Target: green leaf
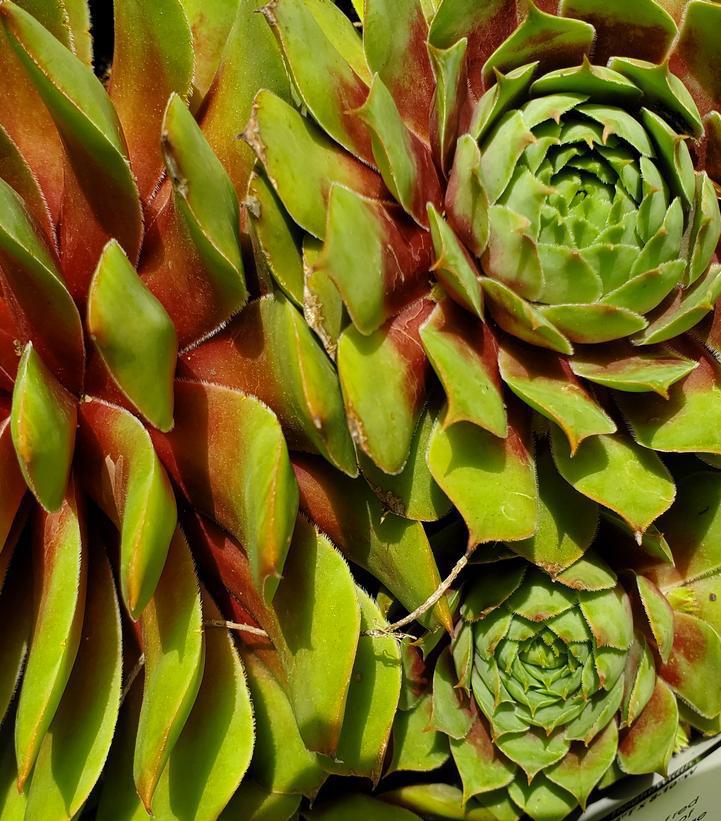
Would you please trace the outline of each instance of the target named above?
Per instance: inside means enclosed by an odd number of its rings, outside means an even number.
[[[176,815],[201,821],[215,821],[231,799],[250,763],[254,742],[253,712],[244,671],[232,638],[226,629],[210,627],[205,632],[205,661],[202,681],[193,707],[160,778],[153,800],[154,813],[161,818],[170,818]],[[219,620],[222,616],[207,594],[202,597],[205,618]]]
[[[386,186],[407,213],[422,227],[428,227],[426,208],[428,201],[439,206],[441,197],[440,185],[428,147],[405,126],[391,94],[379,77],[375,75],[364,103],[357,111],[357,116],[370,128],[373,155]]]
[[[258,11],[266,0],[243,0],[236,4],[234,19],[219,59],[218,68],[202,108],[201,127],[213,151],[229,175],[240,200],[246,195],[249,178],[255,162],[253,150],[237,138],[248,122],[255,96],[261,87],[287,101],[291,99],[290,82],[275,38],[266,21]],[[191,0],[200,7],[200,13],[208,20],[209,0]],[[233,4],[227,0],[212,0],[213,6],[220,5],[226,9]],[[202,48],[199,56],[195,44],[198,72],[202,63]],[[248,48],[247,43],[253,43],[253,48]]]
[[[721,637],[712,627],[698,617],[676,610],[674,614],[674,628],[673,645],[668,662],[660,667],[659,674],[677,695],[705,718],[713,718],[721,713],[721,686],[714,672],[721,664]]]
[[[429,360],[443,386],[448,403],[445,420],[447,427],[459,421],[472,423],[504,439],[508,430],[505,406],[499,379],[497,361],[497,345],[489,324],[476,322],[447,298],[438,302],[429,317],[420,329],[420,337]]]
[[[450,744],[452,755],[461,777],[464,801],[468,801],[471,797],[504,788],[513,782],[516,772],[516,767],[500,753],[492,740],[486,720],[478,711],[474,709],[474,719],[471,729],[465,738],[461,740],[451,739]]]
[[[474,622],[484,618],[506,601],[519,587],[524,579],[526,568],[523,563],[511,562],[505,562],[494,569],[494,573],[480,575],[472,580],[464,592],[464,596],[460,611],[462,618],[467,621]]]
[[[552,819],[566,817],[576,806],[576,802],[571,794],[542,775],[529,783],[524,783],[523,779],[518,779],[509,786],[509,794],[514,802],[531,818],[540,819]]]
[[[392,761],[386,770],[386,775],[400,771],[428,772],[441,766],[450,757],[447,737],[443,733],[430,729],[432,717],[432,701],[430,695],[426,695],[410,710],[397,712],[393,727]]]
[[[175,499],[167,476],[153,448],[149,434],[135,416],[119,407],[94,399],[83,402],[80,406],[78,440],[78,462],[88,491],[99,506],[121,531],[120,558],[120,586],[123,599],[133,619],[137,619],[155,590],[164,565],[177,518]]]
[[[334,754],[338,746],[359,637],[361,614],[353,580],[348,566],[326,537],[322,536],[303,517],[299,517],[282,579],[278,587],[273,604],[280,630],[275,643],[288,676],[289,694],[300,732],[308,748],[330,755]]]
[[[401,656],[398,642],[393,636],[377,637],[363,635],[364,631],[381,629],[387,626],[387,621],[383,618],[377,604],[358,586],[356,590],[361,610],[361,631],[346,703],[342,729],[334,760],[327,764],[329,770],[340,774],[369,777],[375,784],[379,780],[395,714],[401,687]]]
[[[456,142],[460,109],[463,103],[464,82],[466,78],[466,60],[468,41],[464,37],[447,49],[438,49],[429,43],[427,47],[436,79],[435,103],[431,110],[431,120],[430,127],[433,156],[443,172],[447,174],[455,148],[456,152],[461,142]]]
[[[142,235],[142,220],[137,188],[128,163],[124,137],[118,117],[103,87],[89,66],[83,64],[32,17],[17,6],[8,2],[2,8],[2,21],[28,74],[46,105],[64,141],[69,158],[84,194],[104,232],[116,238],[132,261],[137,257]],[[78,279],[91,274],[87,256],[85,270],[73,273]]]
[[[328,134],[350,152],[366,162],[373,163],[369,134],[358,119],[355,110],[362,105],[368,93],[367,86],[337,49],[317,21],[308,5],[300,0],[272,0],[261,9],[278,40],[291,76],[304,103],[313,117]]]
[[[264,261],[270,274],[287,297],[299,307],[303,308],[304,296],[304,273],[303,260],[300,245],[300,232],[291,220],[280,202],[271,185],[261,174],[254,172],[251,176],[246,203],[246,211],[253,230],[252,235],[257,248],[256,255],[257,262]]]
[[[378,75],[391,94],[403,119],[416,135],[427,141],[428,137],[431,101],[436,83],[426,47],[428,29],[420,3],[415,0],[365,0],[363,12],[363,44],[366,59],[371,72]]]
[[[618,752],[618,763],[624,773],[631,774],[640,774],[654,772],[665,774],[676,743],[678,724],[678,708],[676,700],[670,688],[659,678],[656,683],[652,697],[640,715],[629,729],[621,735]]]
[[[84,365],[83,332],[79,312],[62,279],[48,246],[40,238],[20,197],[4,180],[0,179],[0,258],[2,262],[0,278],[14,308],[13,312],[22,321],[18,323],[24,332],[23,341],[31,340],[56,377],[74,391],[81,390]]]
[[[482,293],[478,279],[479,275],[474,262],[451,228],[430,202],[427,207],[436,258],[433,268],[436,277],[449,295],[460,305],[480,318],[482,314]]]
[[[581,806],[585,809],[588,798],[595,787],[615,759],[618,745],[618,731],[615,721],[611,721],[607,726],[588,748],[577,741],[563,760],[545,771],[545,775],[553,782],[572,794]]]
[[[441,581],[437,565],[425,531],[420,522],[400,518],[382,505],[362,477],[354,480],[335,471],[324,460],[294,453],[293,462],[299,484],[301,508],[346,556],[351,561],[373,574],[399,601],[409,612],[420,606],[437,588]],[[443,626],[450,631],[452,622],[447,600],[443,597],[429,614],[433,624]]]
[[[256,586],[267,602],[272,599],[281,577],[293,530],[298,506],[298,491],[288,455],[286,442],[275,415],[256,397],[217,385],[179,380],[174,384],[177,405],[175,429],[167,434],[154,434],[153,440],[159,455],[178,486],[194,507],[214,519],[236,537],[248,554]]]
[[[52,723],[40,749],[30,785],[27,812],[29,818],[71,819],[80,811],[101,773],[112,742],[120,703],[122,658],[120,614],[109,564],[101,549],[91,556],[82,638],[72,672]]]
[[[714,251],[721,235],[721,214],[714,186],[707,173],[696,174],[696,194],[692,228],[690,239],[690,250],[685,282],[690,285],[695,282],[706,270],[713,257]]]
[[[430,728],[446,735],[451,739],[464,741],[474,723],[474,717],[471,711],[467,695],[461,688],[457,687],[459,683],[450,649],[446,646],[436,661],[433,673],[432,700],[432,719]]]
[[[147,814],[137,794],[133,780],[133,756],[142,696],[142,676],[139,676],[124,697],[108,762],[104,773],[97,812],[98,821],[147,821]]]
[[[116,0],[113,5],[114,17],[114,46],[109,88],[109,94],[121,124],[128,147],[128,154],[141,196],[145,200],[151,195],[160,177],[163,165],[159,137],[166,103],[170,94],[178,94],[185,98],[190,91],[194,70],[193,42],[189,25],[181,0],[158,0],[150,5],[139,4],[133,0]]]
[[[529,220],[506,206],[496,204],[489,207],[489,242],[482,258],[484,271],[495,281],[509,288],[521,298],[536,300],[540,297],[544,289],[544,278],[537,246],[532,234],[532,227]]]
[[[72,45],[72,37],[69,25],[69,21],[64,0],[22,0],[17,4],[31,15],[59,41],[67,48],[74,52]]]
[[[549,577],[546,573],[536,570],[526,576],[523,582],[505,602],[505,609],[532,622],[540,622],[563,613],[576,606],[577,600],[576,595],[564,586],[557,583]]]
[[[624,74],[601,65],[592,64],[585,58],[583,64],[579,66],[554,70],[545,74],[532,83],[531,94],[538,95],[573,93],[585,95],[590,99],[597,102],[602,100],[629,103],[638,102],[643,95],[640,89],[629,79]],[[592,3],[596,0],[571,0],[571,2]]]
[[[656,454],[639,446],[631,439],[617,434],[596,436],[585,441],[572,457],[565,439],[558,428],[553,428],[553,457],[560,474],[582,494],[619,514],[633,529],[637,534],[641,534],[663,513],[669,508],[675,497],[675,486],[669,473]]]
[[[585,344],[596,344],[621,339],[644,329],[649,323],[639,314],[627,308],[601,303],[582,305],[571,304],[540,306],[539,313],[561,333],[573,342]]]
[[[598,509],[596,504],[578,492],[559,475],[548,452],[544,451],[537,458],[537,468],[539,501],[538,527],[532,538],[512,543],[513,550],[552,574],[556,574],[576,562],[591,545],[598,527]]]
[[[444,783],[414,784],[383,793],[380,798],[397,807],[406,807],[418,813],[421,818],[436,816],[453,821],[508,821],[517,821],[520,813],[509,798],[506,790],[493,791],[465,802],[460,788]]]
[[[542,783],[542,778],[535,780],[536,776],[542,771],[563,759],[569,749],[569,743],[564,737],[562,732],[548,735],[540,729],[532,728],[524,732],[512,733],[506,733],[497,742],[502,752],[519,765],[528,777],[527,783],[533,780],[537,787]],[[514,785],[523,784],[525,779],[519,778],[511,786],[509,793],[513,797],[516,792]]]
[[[697,363],[670,350],[662,347],[637,351],[624,345],[589,348],[571,358],[569,364],[574,374],[587,380],[616,390],[633,393],[643,393],[652,391],[667,399],[670,387],[698,367]]]
[[[205,649],[200,598],[193,562],[188,546],[180,530],[176,529],[161,576],[152,598],[142,613],[141,622],[145,666],[143,695],[134,754],[133,776],[138,793],[147,811],[151,813],[153,797],[162,772],[185,724],[197,695],[203,674]]]
[[[338,369],[350,430],[356,445],[365,452],[380,469],[390,474],[398,474],[407,462],[412,436],[421,413],[427,369],[427,360],[418,339],[419,327],[430,313],[433,304],[424,300],[411,305],[387,324],[372,334],[365,336],[351,326],[341,334],[338,344]]]
[[[698,110],[691,94],[679,77],[669,69],[668,62],[664,60],[656,65],[645,60],[626,57],[613,57],[609,62],[609,67],[625,76],[643,91],[646,104],[658,110],[666,110],[680,118],[688,128],[688,132],[698,139],[703,135],[703,124]],[[673,70],[677,71],[679,67],[675,65]]]
[[[485,296],[493,317],[500,326],[509,333],[529,343],[568,355],[572,354],[574,349],[567,337],[535,307],[502,282],[484,276],[481,281]]]
[[[88,310],[87,319],[89,335],[113,378],[124,394],[150,423],[161,430],[170,430],[173,425],[173,378],[175,370],[177,350],[177,339],[174,325],[162,305],[145,286],[118,243],[112,239],[105,247],[92,280],[88,296]]]
[[[246,779],[240,786],[219,818],[223,821],[234,821],[242,817],[245,821],[287,821],[292,818],[297,811],[302,799],[301,795],[274,793]]]
[[[193,84],[193,106],[196,110],[210,88],[223,55],[224,49],[241,4],[240,0],[180,0],[193,36],[192,50],[194,57]]]
[[[281,293],[252,301],[228,328],[203,344],[187,352],[182,359],[181,374],[200,381],[218,383],[252,394],[273,409],[293,448],[322,454],[326,459],[348,475],[357,475],[357,462],[343,407],[336,371],[320,346],[315,336],[298,312]]]
[[[245,305],[248,296],[240,245],[240,208],[230,177],[215,154],[181,98],[174,93],[167,104],[162,123],[162,145],[165,167],[173,185],[175,204],[183,219],[189,235],[204,268],[204,289],[210,289],[212,295],[203,324],[196,332],[203,336],[215,330]]]
[[[483,66],[483,78],[486,83],[493,75],[494,70],[505,71],[527,64],[531,60],[540,60],[542,64],[551,63],[554,68],[560,65],[578,65],[590,51],[594,41],[595,32],[593,27],[585,22],[558,17],[541,11],[535,5],[531,5],[524,20],[515,30],[491,55]]]
[[[538,497],[533,456],[523,436],[511,426],[506,440],[499,439],[469,423],[461,422],[445,427],[443,422],[437,422],[430,440],[427,459],[432,475],[460,512],[469,529],[469,545],[492,541],[514,541],[532,536],[537,527]]]
[[[687,356],[696,367],[684,378],[676,382],[669,390],[668,397],[646,395],[618,394],[618,402],[624,415],[628,421],[635,438],[642,446],[658,451],[721,453],[721,441],[719,423],[721,416],[721,368],[715,358],[703,346],[685,341],[677,347],[678,354]]]
[[[452,505],[433,478],[426,463],[426,452],[433,425],[437,414],[425,408],[414,432],[407,462],[400,474],[390,475],[376,467],[369,459],[362,457],[362,468],[363,476],[383,505],[397,515],[413,521],[437,521],[450,512]]]
[[[56,712],[72,670],[81,637],[86,588],[87,564],[73,484],[69,484],[65,500],[57,513],[37,512],[33,550],[34,612],[32,635],[15,721],[15,749],[18,766],[18,788],[23,789],[40,751],[41,745]]]
[[[592,633],[597,647],[603,648],[607,647],[617,650],[628,650],[633,642],[633,619],[630,601],[627,595],[619,585],[609,590],[578,590],[578,597],[582,613]]]
[[[87,65],[92,65],[93,59],[93,44],[90,30],[91,24],[88,0],[63,0],[68,18],[68,24],[72,33],[73,43],[75,54]]]
[[[475,256],[480,257],[486,248],[489,230],[488,211],[488,197],[481,178],[481,157],[478,145],[471,135],[465,134],[460,137],[457,142],[451,171],[446,191],[445,206],[448,220],[456,233]]]
[[[10,821],[24,821],[27,802],[27,793],[17,790],[17,771],[12,739],[12,723],[8,721],[4,723],[0,737],[0,807],[2,807],[3,815]]]
[[[305,747],[287,694],[280,676],[264,663],[260,653],[241,646],[241,656],[244,661],[254,712],[256,739],[249,775],[273,793],[298,793],[313,797],[328,776],[320,766],[320,757]],[[270,662],[274,661],[277,668],[277,659],[271,657]]]
[[[331,359],[335,360],[337,351],[337,340],[348,320],[344,304],[336,286],[325,270],[317,268],[322,249],[322,242],[306,234],[303,240],[304,291],[303,312],[306,322],[318,336]]]
[[[422,296],[428,289],[428,269],[432,261],[427,236],[406,229],[399,231],[397,208],[390,208],[380,201],[365,198],[345,187],[333,185],[330,192],[325,242],[322,254],[313,269],[327,274],[336,287],[356,328],[363,334],[370,334],[409,303]],[[362,255],[357,254],[358,246],[365,250]],[[348,241],[350,236],[354,237],[353,244]]]
[[[614,422],[574,376],[568,361],[550,352],[541,351],[516,344],[510,338],[503,338],[500,345],[499,358],[499,368],[502,379],[515,394],[528,405],[561,427],[569,442],[571,453],[575,453],[579,445],[590,436],[614,433],[617,428]]]
[[[694,327],[712,309],[721,292],[721,265],[712,265],[690,288],[677,290],[673,299],[663,304],[647,328],[633,338],[635,345],[647,345],[666,341],[675,337]]]
[[[22,474],[28,486],[45,509],[49,511],[58,511],[63,503],[74,450],[77,419],[76,401],[54,377],[33,347],[32,343],[28,343],[21,358],[14,387],[10,423],[12,439]]]

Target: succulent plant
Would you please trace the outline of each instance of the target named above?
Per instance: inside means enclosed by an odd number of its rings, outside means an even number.
[[[424,686],[420,653],[415,657],[416,669],[407,664],[401,708],[394,726],[391,771],[431,771],[451,759],[458,770],[460,785],[411,782],[371,799],[353,795],[321,809],[318,818],[340,818],[356,804],[383,819],[383,802],[412,813],[402,818],[468,818],[500,821],[529,817],[537,821],[561,820],[579,806],[584,807],[593,791],[629,774],[665,773],[672,753],[687,745],[692,728],[711,736],[721,729],[721,684],[716,673],[721,662],[721,558],[718,547],[721,506],[721,478],[710,471],[696,471],[679,478],[679,498],[661,523],[670,543],[673,563],[639,550],[630,536],[612,539],[604,561],[594,549],[554,576],[504,548],[474,563],[454,597],[457,622],[451,641],[437,646],[426,638],[420,645],[429,663]]]
[[[218,818],[251,767],[235,799],[237,816],[294,809],[335,770],[377,778],[400,688],[400,653],[394,638],[360,635],[385,623],[375,602],[358,587],[345,560],[324,535],[298,514],[298,488],[286,443],[323,453],[350,474],[358,473],[336,373],[299,313],[282,294],[260,292],[250,254],[243,251],[239,198],[246,195],[248,160],[233,154],[254,93],[282,68],[270,31],[252,3],[115,2],[115,56],[106,86],[93,73],[86,3],[16,3],[0,2],[0,62],[8,90],[0,102],[0,601],[5,626],[0,639],[0,818],[72,818],[85,809],[101,817]],[[213,362],[212,337],[225,326],[242,334],[246,363],[212,380],[196,379],[189,361]],[[415,534],[414,555],[426,563],[427,573],[413,579],[410,566],[385,581],[414,608],[441,582],[423,531]],[[239,610],[222,583],[227,572],[243,582],[241,593],[254,609]],[[269,51],[252,73],[245,62],[251,41]],[[449,608],[442,603],[439,618],[450,626]]]
[[[686,459],[721,468],[719,185],[721,181],[721,6],[705,0],[561,0],[353,0],[352,7],[326,0],[114,0],[114,52],[107,73],[96,77],[86,0],[0,0],[0,180],[0,605],[7,627],[0,638],[0,816],[134,818],[291,817],[336,776],[380,777],[448,760],[448,736],[459,751],[447,784],[401,786],[381,800],[353,793],[303,814],[397,813],[395,817],[512,818],[548,802],[582,803],[602,775],[598,761],[581,785],[560,783],[586,741],[624,772],[662,770],[682,728],[719,732],[710,672],[718,660],[714,549],[701,530],[680,534],[679,520],[717,510],[715,473],[689,474]],[[501,706],[487,698],[495,670],[515,708],[541,746],[563,754],[535,769],[534,740],[510,756]],[[579,629],[571,643],[513,605],[538,590],[565,602],[557,618]],[[533,636],[489,649],[487,627],[505,619],[543,625]],[[526,704],[532,666],[545,686],[564,690],[564,709]],[[699,666],[673,667],[678,641],[702,633],[708,644]],[[475,738],[484,748],[483,775],[499,789],[468,787],[465,767]],[[665,700],[652,757],[643,721],[654,698]],[[605,708],[594,737],[572,729],[596,702]],[[512,586],[489,615],[474,612],[474,598]],[[435,674],[428,690],[420,651],[399,633],[408,625]],[[587,614],[594,596],[617,604],[595,620]],[[609,651],[595,627],[618,638]]]

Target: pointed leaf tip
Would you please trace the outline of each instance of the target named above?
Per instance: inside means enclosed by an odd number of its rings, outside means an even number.
[[[173,379],[177,354],[177,339],[174,326],[164,308],[145,286],[118,243],[113,239],[105,247],[92,280],[88,297],[88,327],[91,338],[114,379],[123,392],[150,423],[161,430],[169,430],[173,425]]]
[[[29,487],[43,507],[50,512],[59,510],[63,502],[74,449],[77,418],[77,408],[76,401],[55,378],[47,368],[31,343],[28,343],[21,357],[13,393],[11,416],[11,435],[22,473]]]

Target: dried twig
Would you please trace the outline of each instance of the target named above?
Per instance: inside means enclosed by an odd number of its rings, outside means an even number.
[[[223,620],[208,620],[204,622],[204,626],[209,627],[219,627],[264,637],[268,637],[266,631],[256,627],[246,624]]]
[[[382,628],[364,631],[363,635],[374,637],[381,637],[389,635],[401,638],[408,634],[399,634],[398,630],[414,621],[432,608],[441,598],[467,565],[470,558],[475,549],[475,545],[469,545],[465,552],[456,563],[449,575],[445,578],[431,595],[416,609],[401,619]],[[418,637],[413,636],[414,640]]]

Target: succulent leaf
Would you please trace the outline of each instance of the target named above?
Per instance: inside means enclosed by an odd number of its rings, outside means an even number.
[[[167,560],[156,589],[141,617],[142,638],[145,661],[143,698],[139,716],[133,764],[133,775],[138,795],[149,813],[158,782],[191,711],[203,676],[205,652],[200,596],[193,562],[186,540],[180,530],[176,529],[171,542]]]

